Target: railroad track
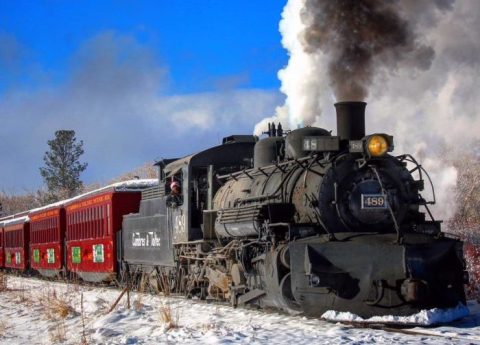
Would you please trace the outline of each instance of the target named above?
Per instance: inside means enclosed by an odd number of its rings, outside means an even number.
[[[446,339],[455,343],[461,342],[463,344],[480,344],[480,335],[462,334],[462,320],[447,324],[440,324],[433,326],[428,326],[411,323],[383,323],[375,322],[375,323],[347,321],[322,320],[333,324],[338,322],[352,329],[368,329],[384,331],[390,333]],[[3,272],[8,275],[47,282],[71,283],[72,282],[64,279],[52,279],[43,277],[39,275],[19,274],[13,274],[10,272]],[[100,287],[120,291],[124,288],[118,284],[95,284],[79,280],[74,283],[81,286],[96,287]],[[477,309],[473,311],[473,315],[469,316],[471,322],[468,326],[473,327],[480,326],[480,303]],[[177,299],[186,299],[185,294],[172,293],[167,297]],[[455,333],[451,328],[438,329],[442,327],[458,327]],[[227,305],[229,303],[221,303],[217,302],[214,304]],[[133,288],[131,292],[139,292],[137,289]],[[141,293],[150,293],[147,291],[141,291]],[[268,314],[269,310],[263,310]],[[415,327],[424,327],[420,329]]]
[[[480,336],[476,335],[462,334],[462,328],[457,328],[458,333],[448,329],[439,330],[439,328],[445,326],[454,327],[459,323],[458,321],[453,323],[433,326],[428,326],[421,329],[411,327],[419,327],[419,325],[413,324],[392,324],[370,323],[348,322],[344,324],[352,328],[356,328],[378,330],[384,331],[390,333],[395,333],[416,336],[420,336],[446,339],[452,341],[452,343],[457,343],[460,341],[466,344],[480,344]],[[471,327],[480,326],[480,320],[476,320],[477,322]]]

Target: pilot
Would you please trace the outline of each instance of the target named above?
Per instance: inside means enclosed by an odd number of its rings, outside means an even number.
[[[167,198],[167,205],[171,207],[176,207],[182,204],[182,200],[181,189],[180,183],[176,181],[172,181],[170,185],[170,189],[171,191],[168,197]]]

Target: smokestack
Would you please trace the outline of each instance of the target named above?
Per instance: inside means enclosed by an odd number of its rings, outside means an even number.
[[[362,139],[365,135],[365,112],[366,102],[348,101],[344,102],[339,102],[335,104],[336,111],[337,115],[337,134],[341,140],[358,140]]]

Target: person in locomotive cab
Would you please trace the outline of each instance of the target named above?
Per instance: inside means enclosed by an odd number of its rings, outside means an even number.
[[[181,192],[181,188],[180,183],[176,181],[172,181],[170,185],[170,190],[171,190],[169,195],[167,198],[167,205],[171,207],[175,207],[180,206],[183,202]]]

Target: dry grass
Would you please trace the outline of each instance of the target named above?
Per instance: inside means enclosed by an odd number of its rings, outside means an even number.
[[[44,290],[38,301],[44,307],[44,316],[49,320],[54,322],[49,331],[50,341],[53,343],[62,343],[67,340],[66,331],[67,333],[67,328],[65,324],[65,319],[70,315],[79,315],[72,306],[72,295],[68,293],[59,294],[54,288],[51,287]]]
[[[219,327],[218,323],[213,321],[211,322],[202,324],[201,327],[201,329],[203,332],[207,332],[211,330],[217,330]]]
[[[63,319],[56,321],[55,325],[49,330],[49,334],[50,340],[53,343],[62,343],[66,341],[67,340],[66,335],[66,329],[65,324]]]
[[[170,304],[162,304],[160,307],[159,311],[160,315],[160,319],[162,323],[167,331],[171,329],[178,328],[179,326],[179,314],[178,310],[173,310]]]
[[[133,308],[138,312],[142,311],[144,306],[144,304],[142,302],[142,296],[141,294],[137,294],[137,298],[133,301]]]
[[[76,280],[74,281],[66,281],[67,291],[68,291],[73,294],[73,293],[77,294],[82,292],[81,286],[81,282],[79,282],[78,278],[73,278]]]
[[[142,311],[144,307],[143,298],[144,294],[147,289],[147,284],[148,280],[145,274],[143,274],[140,281],[138,285],[136,296],[134,301],[133,302],[133,308],[138,312]]]
[[[0,321],[0,338],[6,337],[5,336],[8,330],[9,326],[8,322],[4,320]]]
[[[9,290],[8,287],[8,277],[4,272],[0,272],[0,292],[4,292]]]
[[[13,289],[14,295],[18,302],[29,306],[33,304],[33,302],[31,299],[31,293],[28,288],[24,285],[22,284],[20,287]]]
[[[137,293],[136,294],[135,300],[133,302],[133,308],[138,312],[142,311],[144,306],[143,301],[143,294],[145,286],[144,283],[142,283]]]
[[[84,309],[83,296],[83,291],[81,294],[81,311],[82,329],[81,340],[80,344],[83,345],[88,345],[89,343],[88,339],[87,338],[87,334],[85,322],[86,320]]]
[[[55,289],[47,289],[44,293],[40,298],[40,304],[44,307],[45,313],[46,318],[50,320],[62,320],[68,317],[68,315],[76,315],[77,313],[71,305],[71,300],[70,296],[66,294],[58,295]]]

